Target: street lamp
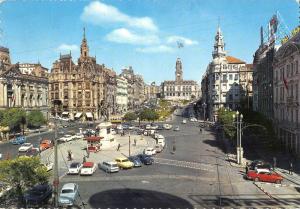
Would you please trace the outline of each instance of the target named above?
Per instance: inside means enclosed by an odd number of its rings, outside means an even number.
[[[236,122],[237,134],[237,163],[241,165],[242,163],[243,154],[243,150],[241,142],[242,126],[243,115],[237,111],[234,115],[233,113],[233,117],[235,124]]]

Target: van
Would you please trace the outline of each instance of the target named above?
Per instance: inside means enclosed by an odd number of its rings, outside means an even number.
[[[164,136],[160,135],[159,135],[157,139],[157,144],[162,145],[160,146],[165,147],[165,140]]]

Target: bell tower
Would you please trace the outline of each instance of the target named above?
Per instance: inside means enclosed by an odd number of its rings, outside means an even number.
[[[183,80],[183,74],[182,67],[182,63],[180,58],[177,58],[176,63],[175,80],[177,82],[179,82]]]
[[[85,58],[89,56],[89,46],[88,48],[85,32],[85,28],[83,28],[83,33],[84,31],[83,35],[83,39],[81,45],[81,54],[80,58]]]

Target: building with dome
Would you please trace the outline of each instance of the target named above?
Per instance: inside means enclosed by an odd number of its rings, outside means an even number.
[[[183,69],[182,62],[180,58],[177,58],[176,62],[175,73],[175,81],[164,81],[161,85],[162,93],[162,97],[168,100],[189,100],[198,99],[200,91],[199,90],[199,86],[196,81],[192,80],[183,80]]]
[[[209,64],[205,73],[202,79],[201,86],[202,96],[202,107],[205,108],[204,113],[205,111],[204,118],[213,121],[217,120],[218,112],[219,108],[223,107],[228,108],[232,110],[236,110],[240,108],[243,98],[248,108],[251,102],[252,92],[252,65],[247,65],[246,62],[232,56],[227,56],[225,49],[225,45],[221,31],[219,26],[215,38],[214,49],[212,54],[213,60]]]

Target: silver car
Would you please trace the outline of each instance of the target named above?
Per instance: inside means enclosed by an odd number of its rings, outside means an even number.
[[[79,189],[77,184],[75,183],[68,183],[64,184],[61,190],[58,201],[60,205],[65,206],[70,206],[74,205],[79,194]]]
[[[110,162],[105,161],[103,162],[98,164],[99,169],[101,169],[108,173],[118,172],[119,170],[119,168],[116,162],[112,162],[114,161]]]

